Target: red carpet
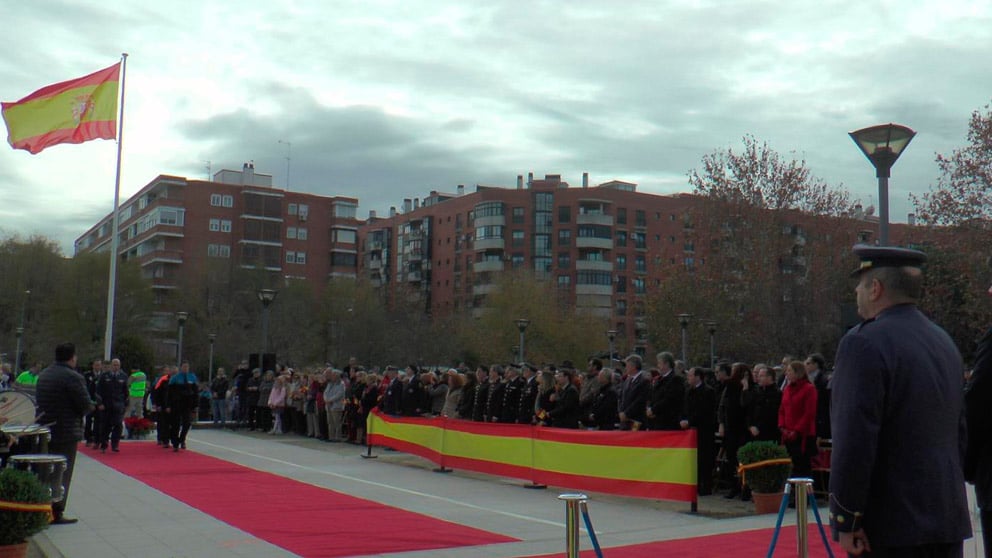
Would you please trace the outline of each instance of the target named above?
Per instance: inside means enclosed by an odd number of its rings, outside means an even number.
[[[725,558],[732,556],[751,558],[766,557],[774,529],[770,528],[723,534],[647,543],[618,547],[603,548],[604,558],[657,558],[661,556],[669,556],[683,558]],[[773,557],[785,558],[797,556],[796,535],[797,531],[795,526],[782,528]],[[811,514],[807,547],[811,558],[824,558],[828,556],[824,548],[823,543]],[[831,541],[832,548],[835,558],[847,557],[837,544]],[[594,550],[581,551],[581,558],[595,558]],[[563,553],[556,553],[529,558],[559,558]],[[583,544],[589,540],[583,532]],[[826,525],[828,540],[831,534]]]
[[[515,539],[369,501],[189,451],[178,453],[163,449],[151,441],[122,444],[122,452],[102,454],[82,447],[80,451],[110,467],[224,522],[293,553],[306,557],[337,557],[515,542]]]

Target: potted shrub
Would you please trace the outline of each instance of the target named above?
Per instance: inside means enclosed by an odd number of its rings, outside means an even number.
[[[782,498],[784,487],[791,473],[792,467],[791,460],[786,449],[777,443],[769,441],[754,441],[743,445],[737,452],[738,461],[741,466],[745,484],[751,488],[753,500],[758,513],[770,513],[778,511]]]
[[[48,526],[50,519],[50,508],[51,496],[48,488],[31,472],[8,468],[0,470],[0,557],[26,556],[28,546],[27,539]]]

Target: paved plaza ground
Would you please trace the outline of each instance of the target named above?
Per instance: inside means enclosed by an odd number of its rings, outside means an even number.
[[[289,435],[275,436],[196,428],[190,433],[189,450],[358,497],[520,539],[514,543],[378,555],[411,558],[504,558],[564,552],[564,506],[556,497],[569,489],[528,490],[520,481],[458,471],[448,474],[432,473],[433,463],[400,452],[376,451],[377,460],[358,457],[364,448],[347,444],[330,444]],[[35,537],[35,546],[40,556],[78,558],[143,558],[210,557],[271,558],[296,556],[231,526],[81,454],[78,459],[67,514],[80,518],[78,525],[53,526]],[[700,499],[698,514],[689,513],[689,504],[625,498],[589,493],[590,516],[602,548],[629,544],[774,527],[775,515],[753,516],[749,502],[729,501],[718,495]],[[379,529],[403,530],[403,525],[355,525],[355,531],[372,538]],[[965,557],[981,557],[980,536],[966,542]],[[183,460],[183,454],[164,450],[159,459]],[[582,548],[590,548],[589,537],[582,533]],[[795,524],[795,516],[791,509],[785,524]],[[775,555],[790,556],[789,549],[779,549]],[[127,452],[128,442],[120,447]]]

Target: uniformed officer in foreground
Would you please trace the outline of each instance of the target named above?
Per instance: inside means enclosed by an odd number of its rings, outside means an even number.
[[[916,306],[922,290],[924,253],[908,249],[858,245],[853,250],[862,262],[855,274],[858,312],[864,320],[840,341],[832,383],[831,415],[833,442],[830,483],[830,520],[835,536],[849,556],[928,558],[962,557],[964,540],[972,535],[960,457],[964,441],[961,355],[947,333],[924,316]]]

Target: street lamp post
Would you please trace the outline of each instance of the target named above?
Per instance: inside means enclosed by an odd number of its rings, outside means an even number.
[[[22,371],[20,369],[21,363],[21,348],[22,338],[24,331],[24,327],[17,327],[15,331],[16,337],[15,367],[12,377],[16,378],[18,374]]]
[[[213,376],[214,344],[217,336],[218,335],[214,333],[208,334],[209,346],[208,374],[208,382],[212,384]]]
[[[188,313],[181,311],[176,313],[178,324],[177,362],[177,366],[181,366],[183,354],[183,340],[185,324],[188,318]]]
[[[861,129],[848,133],[876,169],[876,175],[878,179],[879,201],[879,245],[886,246],[889,242],[888,226],[889,222],[888,191],[888,184],[891,168],[916,134],[913,130],[905,126],[890,123]]]
[[[682,360],[685,366],[688,368],[687,352],[687,328],[692,316],[691,314],[683,313],[677,316],[681,328],[682,346]]]
[[[31,293],[30,289],[23,292],[25,297],[22,303],[22,309],[20,319],[20,324],[16,331],[16,336],[17,340],[16,347],[14,378],[21,372],[22,337],[25,330],[26,309]]]
[[[262,350],[259,356],[259,367],[263,369],[263,362],[264,354],[267,353],[268,335],[269,307],[278,294],[278,291],[271,289],[261,289],[257,291],[257,298],[263,304],[262,327]]]
[[[615,341],[618,331],[611,329],[606,332],[609,342],[609,358],[612,367],[612,361],[614,357],[615,349]]]
[[[521,318],[516,320],[515,321],[519,331],[519,362],[525,362],[525,332],[531,320]]]
[[[715,370],[715,334],[717,330],[717,322],[710,320],[712,321],[706,321],[705,325],[710,336],[710,368]]]

